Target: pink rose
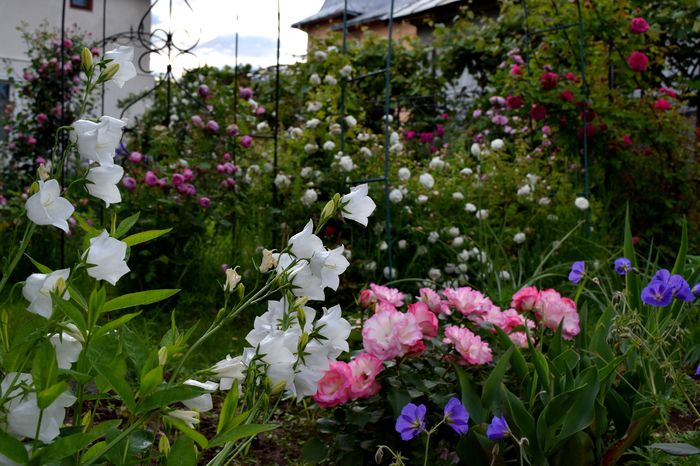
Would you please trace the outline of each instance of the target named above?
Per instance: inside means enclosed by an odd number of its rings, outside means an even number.
[[[158,183],[158,179],[156,175],[151,171],[147,171],[144,178],[145,183],[149,186],[154,186]]]
[[[550,90],[556,87],[558,81],[558,77],[556,73],[551,72],[547,72],[543,74],[539,78],[541,86],[543,90]]]
[[[128,176],[126,176],[122,179],[122,183],[125,188],[126,189],[131,192],[132,192],[136,189],[137,185],[137,181],[133,178]]]
[[[539,293],[537,288],[531,286],[523,288],[514,294],[512,298],[511,307],[521,312],[525,311],[529,311],[533,309],[537,301]]]
[[[177,173],[172,176],[172,180],[173,186],[178,187],[180,187],[185,181],[185,176],[179,173]]]
[[[419,302],[408,305],[408,311],[415,319],[422,332],[423,338],[429,338],[437,336],[438,324],[438,320],[436,315],[430,311],[427,304],[419,301]]]
[[[191,117],[191,121],[193,125],[202,128],[200,127],[204,127],[204,125],[203,121],[201,117],[197,115],[195,115]]]
[[[433,290],[429,288],[420,288],[419,291],[420,301],[426,303],[428,307],[433,313],[438,314],[445,314],[450,315],[451,311],[448,304],[442,300],[439,294]]]
[[[630,31],[637,34],[642,34],[648,31],[650,27],[649,23],[645,19],[640,17],[636,17],[631,20],[630,25]]]
[[[233,123],[226,127],[226,133],[230,136],[236,136],[241,133],[238,127],[235,123]]]
[[[665,112],[671,108],[670,102],[668,100],[661,98],[656,101],[654,107],[657,110],[661,112]]]
[[[446,298],[448,303],[456,310],[466,316],[480,316],[485,314],[494,306],[490,299],[479,292],[469,287],[461,287],[456,289],[449,288],[442,291],[443,296]]]
[[[375,395],[380,391],[381,387],[380,383],[376,381],[376,377],[384,368],[381,360],[369,353],[363,352],[358,355],[352,360],[348,364],[351,370],[352,378],[350,389],[350,396],[352,399],[365,398]]]
[[[517,64],[512,64],[510,68],[509,74],[512,76],[518,76],[522,74],[522,72],[520,66]]]
[[[205,196],[203,196],[199,198],[198,202],[200,206],[201,207],[205,209],[209,208],[211,204],[211,200],[207,197]]]
[[[377,302],[376,298],[373,292],[369,289],[363,289],[360,293],[359,299],[359,303],[362,308],[366,309]]]
[[[490,363],[493,359],[490,347],[471,331],[463,327],[449,326],[445,330],[445,334],[444,343],[453,345],[457,351],[462,357],[464,362],[474,365],[478,365]]]
[[[243,147],[247,148],[251,147],[251,146],[253,142],[253,138],[249,135],[246,135],[241,138],[240,143]]]
[[[633,51],[630,55],[628,59],[628,64],[631,70],[637,72],[643,72],[647,69],[649,61],[648,57],[644,53],[637,51]]]
[[[396,289],[383,286],[372,283],[370,284],[370,288],[376,297],[377,301],[385,301],[397,307],[403,306],[404,302],[404,294]]]
[[[343,404],[349,400],[353,377],[351,369],[347,363],[340,361],[330,361],[330,366],[318,383],[317,391],[313,398],[320,407],[327,408],[337,406]]]
[[[537,121],[542,120],[546,117],[547,113],[547,108],[540,104],[534,104],[531,106],[530,115],[533,120]]]
[[[562,335],[564,339],[570,340],[579,333],[579,317],[576,308],[575,302],[568,298],[563,298],[559,293],[552,289],[548,289],[540,292],[535,308],[536,317],[541,320],[542,324],[547,328],[556,331],[563,319],[562,330]]]
[[[396,311],[386,310],[388,311],[375,313],[371,318],[366,321],[362,330],[363,344],[365,350],[382,360],[387,360],[404,355],[416,343],[422,339],[421,329],[413,316]]]

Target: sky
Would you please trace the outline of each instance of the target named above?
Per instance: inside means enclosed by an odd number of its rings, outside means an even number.
[[[199,41],[193,52],[195,56],[183,55],[173,60],[173,68],[176,75],[181,74],[182,70],[204,65],[217,66],[234,65],[235,49],[235,33],[239,33],[238,64],[248,63],[257,67],[274,65],[276,61],[277,23],[277,0],[189,0],[190,9],[184,0],[172,0],[172,15],[169,10],[171,0],[157,0],[153,10],[152,30],[173,30],[173,40],[180,48],[189,48]],[[300,61],[306,52],[307,34],[300,30],[291,28],[292,24],[318,12],[324,0],[280,0],[281,34],[280,62],[284,64]],[[151,56],[151,68],[156,71],[166,69],[167,59],[156,56]]]

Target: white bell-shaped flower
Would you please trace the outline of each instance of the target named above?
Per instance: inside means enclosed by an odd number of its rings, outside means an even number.
[[[45,182],[40,180],[38,181],[39,191],[30,197],[26,202],[25,206],[28,218],[37,225],[52,225],[62,230],[67,233],[69,229],[67,219],[74,213],[74,208],[70,202],[64,198],[60,196],[60,185],[55,179],[51,179]]]
[[[112,204],[121,202],[121,197],[119,189],[117,185],[122,178],[124,173],[123,167],[116,165],[106,165],[91,168],[86,177],[89,182],[86,186],[88,191],[91,195],[104,201],[108,207]]]
[[[341,210],[342,216],[346,219],[353,220],[361,224],[366,227],[368,223],[368,217],[372,214],[376,207],[375,203],[368,195],[369,184],[362,184],[355,187],[351,188],[351,192],[345,195],[341,199]]]
[[[105,229],[98,236],[90,239],[90,247],[87,253],[87,264],[94,266],[87,269],[87,274],[98,280],[104,280],[114,285],[125,274],[130,271],[126,263],[125,258],[127,247],[125,243],[109,236]]]
[[[52,311],[52,303],[50,293],[56,290],[59,279],[67,281],[70,273],[70,269],[62,269],[54,271],[49,274],[36,273],[29,276],[26,280],[22,290],[23,295],[31,304],[26,308],[30,312],[40,315],[46,319],[50,318]],[[71,299],[69,294],[66,290],[62,297],[66,300]]]
[[[136,69],[133,63],[133,59],[134,51],[133,47],[127,46],[120,46],[115,49],[105,53],[105,58],[113,60],[113,63],[119,64],[119,69],[111,79],[118,87],[122,88],[126,81],[130,80],[136,76]]]

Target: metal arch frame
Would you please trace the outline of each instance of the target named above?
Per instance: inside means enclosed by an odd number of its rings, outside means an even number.
[[[584,110],[582,113],[582,157],[584,169],[584,187],[583,196],[588,200],[590,196],[589,160],[587,128],[588,124],[588,111],[589,93],[585,73],[586,62],[585,57],[584,36],[583,19],[581,9],[580,1],[576,1],[577,15],[578,22],[574,23],[557,25],[540,30],[531,32],[529,27],[528,16],[529,18],[528,0],[521,0],[523,9],[524,47],[525,62],[529,73],[530,71],[530,62],[532,57],[531,42],[532,35],[537,34],[544,34],[559,31],[566,30],[570,28],[577,28],[578,38],[578,52],[582,86],[581,86],[585,102]],[[590,209],[586,209],[586,226],[585,231],[588,236],[591,232],[591,216]],[[555,0],[551,0],[554,8],[556,8]],[[530,130],[532,130],[532,118],[530,118]]]
[[[394,14],[395,0],[389,0],[390,4],[387,31],[387,42],[386,63],[384,68],[367,73],[350,80],[355,81],[384,73],[385,88],[384,103],[384,126],[385,132],[383,176],[352,181],[352,184],[383,182],[384,188],[384,195],[387,253],[387,279],[391,282],[393,278],[393,259],[391,213],[389,194],[389,158],[390,154],[389,147],[391,134],[390,129],[391,94],[391,68],[393,33]],[[347,80],[342,80],[341,85],[340,117],[341,133],[340,149],[344,154],[346,125],[345,120],[345,104]],[[348,13],[347,0],[344,0],[342,38],[342,53],[347,54]]]

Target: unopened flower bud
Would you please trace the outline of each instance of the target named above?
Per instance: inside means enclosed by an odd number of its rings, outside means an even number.
[[[260,272],[265,273],[277,266],[277,262],[271,250],[263,249],[263,254],[261,264],[259,268]]]
[[[67,283],[63,277],[59,277],[56,281],[54,287],[54,292],[59,296],[63,296],[67,287]]]
[[[49,173],[44,164],[42,162],[37,170],[38,172],[39,177],[42,181],[46,181],[49,177]]]
[[[302,329],[305,327],[306,319],[305,310],[304,312],[303,306],[299,306],[301,307],[298,307],[296,312],[297,318],[299,325]]]
[[[159,452],[164,453],[162,454],[168,455],[170,451],[171,447],[168,437],[164,434],[162,434],[159,439],[158,446]]]
[[[158,352],[158,357],[159,365],[163,367],[166,363],[168,358],[168,351],[166,347],[161,347]]]
[[[277,395],[281,393],[285,390],[286,386],[286,382],[283,379],[272,386],[270,394],[272,395]]]
[[[81,51],[81,67],[86,73],[90,73],[93,66],[92,52],[88,48],[84,47]]]
[[[302,353],[308,343],[309,339],[309,337],[308,333],[304,332],[303,332],[299,339],[298,348],[299,353]]]
[[[337,204],[333,198],[327,202],[322,211],[319,223],[322,224],[329,220],[336,212]]]
[[[114,77],[118,71],[121,66],[117,63],[110,63],[102,72],[99,77],[96,84],[100,84],[108,81]]]
[[[234,268],[229,268],[225,270],[226,276],[226,282],[224,285],[224,291],[231,293],[236,289],[241,280],[241,275],[237,273],[236,269],[239,267]]]

